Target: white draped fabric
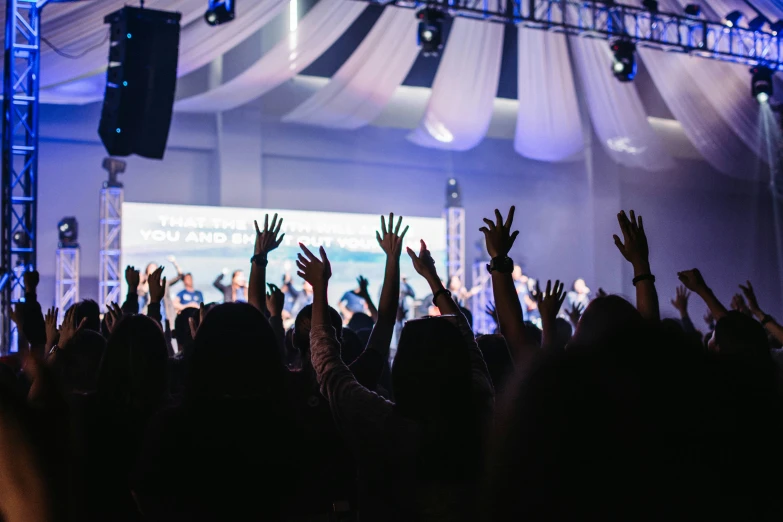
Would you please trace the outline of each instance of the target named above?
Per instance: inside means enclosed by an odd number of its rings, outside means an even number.
[[[503,25],[484,21],[459,18],[454,20],[445,50],[431,89],[431,95],[424,115],[418,127],[407,136],[409,140],[421,146],[452,150],[467,150],[476,146],[485,137],[492,115],[499,79],[504,29]]]
[[[611,73],[612,57],[609,45],[603,40],[576,37],[571,39],[574,61],[578,71],[578,76],[582,89],[585,93],[590,114],[597,136],[608,153],[616,162],[631,168],[639,168],[651,171],[664,170],[674,167],[673,161],[666,151],[648,121],[643,107],[633,83],[620,83]]]
[[[584,144],[581,121],[570,59],[565,35],[519,27],[518,32],[518,94],[519,106],[514,146],[516,151],[523,156],[542,161],[558,161],[563,160],[582,150]]]
[[[640,48],[639,53],[659,92],[674,116],[681,124],[686,136],[703,157],[716,169],[728,175],[741,176],[747,172],[743,165],[744,151],[730,127],[720,116],[704,96],[699,82],[694,82],[687,70],[699,59],[673,53],[664,53],[651,49]]]
[[[296,30],[292,32],[261,58],[236,77],[209,91],[178,101],[175,106],[177,110],[189,112],[206,112],[225,111],[239,107],[263,95],[298,74],[326,51],[348,28],[362,12],[367,4],[350,0],[320,0],[299,23]]]
[[[403,82],[420,51],[417,41],[417,28],[418,22],[409,10],[393,6],[387,6],[367,36],[344,64],[331,79],[329,83],[300,105],[283,117],[283,121],[345,129],[356,129],[369,124],[377,118],[390,100],[398,86]]]

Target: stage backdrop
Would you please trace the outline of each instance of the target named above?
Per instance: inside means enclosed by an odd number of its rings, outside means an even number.
[[[223,297],[211,284],[225,269],[229,272],[224,281],[228,285],[231,271],[243,270],[248,278],[255,238],[254,219],[263,227],[264,215],[277,213],[285,219],[281,231],[285,233],[284,242],[270,255],[266,281],[279,285],[287,271],[293,276],[295,287],[300,288],[302,280],[296,276],[295,261],[300,242],[314,250],[323,245],[331,262],[333,273],[329,288],[330,305],[335,306],[343,293],[357,287],[356,279],[360,274],[369,279],[371,294],[377,303],[385,265],[385,256],[374,235],[380,228],[380,215],[241,208],[134,203],[124,203],[122,233],[123,266],[132,265],[143,271],[150,262],[166,266],[164,274],[171,278],[177,273],[166,257],[173,255],[184,271],[193,273],[196,289],[203,291],[206,302],[221,301]],[[444,219],[405,216],[403,226],[410,227],[405,239],[406,244],[418,252],[420,238],[424,239],[436,262],[440,274],[445,278],[446,247]],[[403,248],[401,270],[420,298],[430,293],[428,286],[415,272],[408,256]],[[181,283],[171,288],[172,296],[183,288]],[[127,290],[123,280],[123,296]]]

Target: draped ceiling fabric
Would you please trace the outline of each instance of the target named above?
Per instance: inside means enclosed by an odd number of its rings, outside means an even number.
[[[174,107],[178,110],[188,112],[209,112],[224,111],[236,108],[256,99],[293,77],[307,67],[333,44],[350,26],[366,7],[366,3],[349,0],[320,0],[298,24],[297,29],[238,76],[207,92],[179,100]]]
[[[435,148],[461,151],[473,148],[484,138],[490,123],[499,80],[504,28],[501,24],[463,18],[456,18],[453,23],[446,47],[432,86],[430,98],[420,125],[407,136],[409,140],[419,145]]]
[[[669,169],[675,165],[666,151],[649,123],[636,89],[632,83],[621,83],[611,74],[612,56],[606,41],[588,38],[572,37],[571,42],[579,80],[586,96],[588,108],[596,133],[605,149],[615,162],[628,167],[654,171]]]
[[[563,160],[582,150],[584,144],[582,132],[582,125],[566,38],[563,34],[520,28],[518,30],[518,113],[514,147],[520,155],[540,161],[558,161]]]
[[[408,9],[387,6],[367,36],[341,68],[337,71],[328,84],[300,105],[283,117],[283,121],[345,129],[356,129],[369,124],[378,117],[390,100],[398,86],[402,83],[420,52],[417,42],[417,20]]]

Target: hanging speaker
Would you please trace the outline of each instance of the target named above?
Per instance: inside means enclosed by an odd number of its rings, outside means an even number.
[[[99,129],[99,134],[109,156],[127,156],[133,154],[154,159],[162,159],[165,152],[171,121],[176,87],[181,14],[127,6],[105,17],[104,23],[110,24],[110,48],[106,87]]]

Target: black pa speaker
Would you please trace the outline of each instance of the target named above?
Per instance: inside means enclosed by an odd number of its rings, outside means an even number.
[[[176,87],[181,14],[127,6],[105,17],[104,22],[111,25],[109,63],[106,88],[99,129],[99,134],[109,156],[127,156],[132,154],[155,159],[163,159],[171,121]]]

